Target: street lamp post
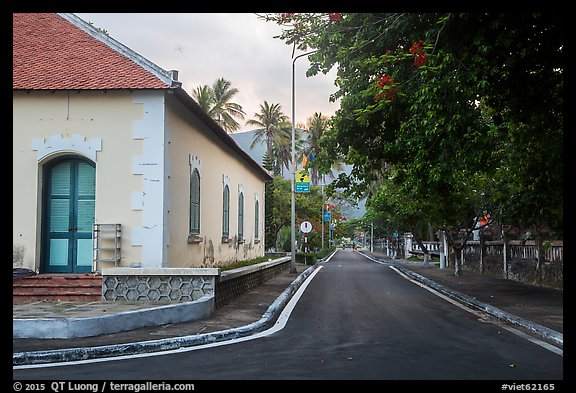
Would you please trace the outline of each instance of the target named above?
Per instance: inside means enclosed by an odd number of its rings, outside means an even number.
[[[296,273],[295,259],[296,261],[295,252],[295,245],[296,241],[295,228],[295,174],[296,170],[295,149],[295,63],[297,59],[314,53],[316,50],[295,56],[292,62],[292,119],[291,142],[291,159],[292,163],[291,190],[291,264],[289,272],[292,273]]]
[[[321,198],[322,196],[321,203],[321,249],[323,252],[324,248],[324,201],[323,184],[321,184]]]

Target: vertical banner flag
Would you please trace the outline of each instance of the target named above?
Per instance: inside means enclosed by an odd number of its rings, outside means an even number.
[[[308,171],[304,168],[302,168],[297,171],[296,170],[295,178],[296,176],[295,183],[295,192],[298,193],[309,193],[310,191],[310,177]]]
[[[323,218],[324,222],[330,222],[331,216],[331,212],[327,210],[324,210],[323,214]]]

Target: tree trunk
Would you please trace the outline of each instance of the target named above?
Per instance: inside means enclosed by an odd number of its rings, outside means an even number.
[[[445,233],[443,230],[439,230],[440,250],[441,248],[440,259],[440,269],[442,269],[446,268],[447,264],[448,254],[448,246],[447,246]]]
[[[503,277],[504,279],[508,279],[508,251],[508,237],[506,231],[505,232],[503,225],[502,228],[503,253]]]
[[[539,227],[535,227],[535,236],[536,258],[536,284],[541,286],[542,282],[542,267],[544,264],[544,257],[543,246],[542,235]]]
[[[428,240],[430,241],[434,241],[434,233],[432,224],[429,222],[427,223],[428,231]]]
[[[429,261],[429,253],[427,252],[424,253],[424,258],[423,265],[424,267],[428,267],[430,266]]]
[[[479,255],[479,267],[480,273],[484,274],[484,267],[485,247],[485,236],[481,235],[483,234],[479,232],[480,257]]]
[[[454,247],[455,269],[455,276],[461,276],[462,274],[462,263],[461,258],[462,252],[462,248],[458,248]]]
[[[429,267],[429,253],[428,249],[424,243],[423,242],[421,237],[419,236],[414,237],[414,238],[422,251],[423,251],[424,259],[423,266],[428,267]]]

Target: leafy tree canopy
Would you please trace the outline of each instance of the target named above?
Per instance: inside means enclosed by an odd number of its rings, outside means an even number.
[[[331,185],[358,196],[369,196],[385,181],[394,184],[396,192],[410,196],[407,207],[426,216],[425,209],[431,203],[443,213],[429,217],[438,228],[469,228],[482,210],[489,207],[503,222],[527,226],[546,224],[561,234],[563,221],[563,140],[563,17],[559,14],[518,12],[501,14],[477,13],[297,14],[265,14],[261,18],[281,24],[284,28],[279,38],[301,51],[315,49],[307,75],[328,71],[335,65],[338,69],[336,84],[338,89],[331,99],[340,98],[340,107],[333,120],[333,127],[321,137],[325,154],[319,153],[317,166],[325,171],[339,158],[354,166],[350,175],[343,174]]]

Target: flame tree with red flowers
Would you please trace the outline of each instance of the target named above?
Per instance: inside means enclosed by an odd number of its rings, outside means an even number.
[[[401,216],[402,200],[381,204],[387,193],[382,188],[386,182],[391,182],[396,193],[410,195],[410,211],[419,212],[423,220],[446,232],[453,251],[455,274],[461,274],[458,256],[472,230],[476,228],[484,210],[491,210],[491,222],[530,228],[538,238],[546,227],[551,236],[561,239],[563,235],[563,123],[564,16],[553,13],[518,12],[509,13],[445,13],[297,13],[260,15],[263,20],[280,24],[283,30],[278,38],[292,46],[294,52],[317,50],[308,57],[312,61],[306,75],[314,75],[337,66],[336,90],[331,100],[340,99],[340,107],[334,116],[332,131],[323,136],[324,153],[316,157],[319,167],[330,168],[332,161],[341,160],[353,165],[350,175],[342,174],[330,187],[370,200],[379,194],[379,206],[397,206],[396,218]],[[386,216],[386,211],[375,211]]]

